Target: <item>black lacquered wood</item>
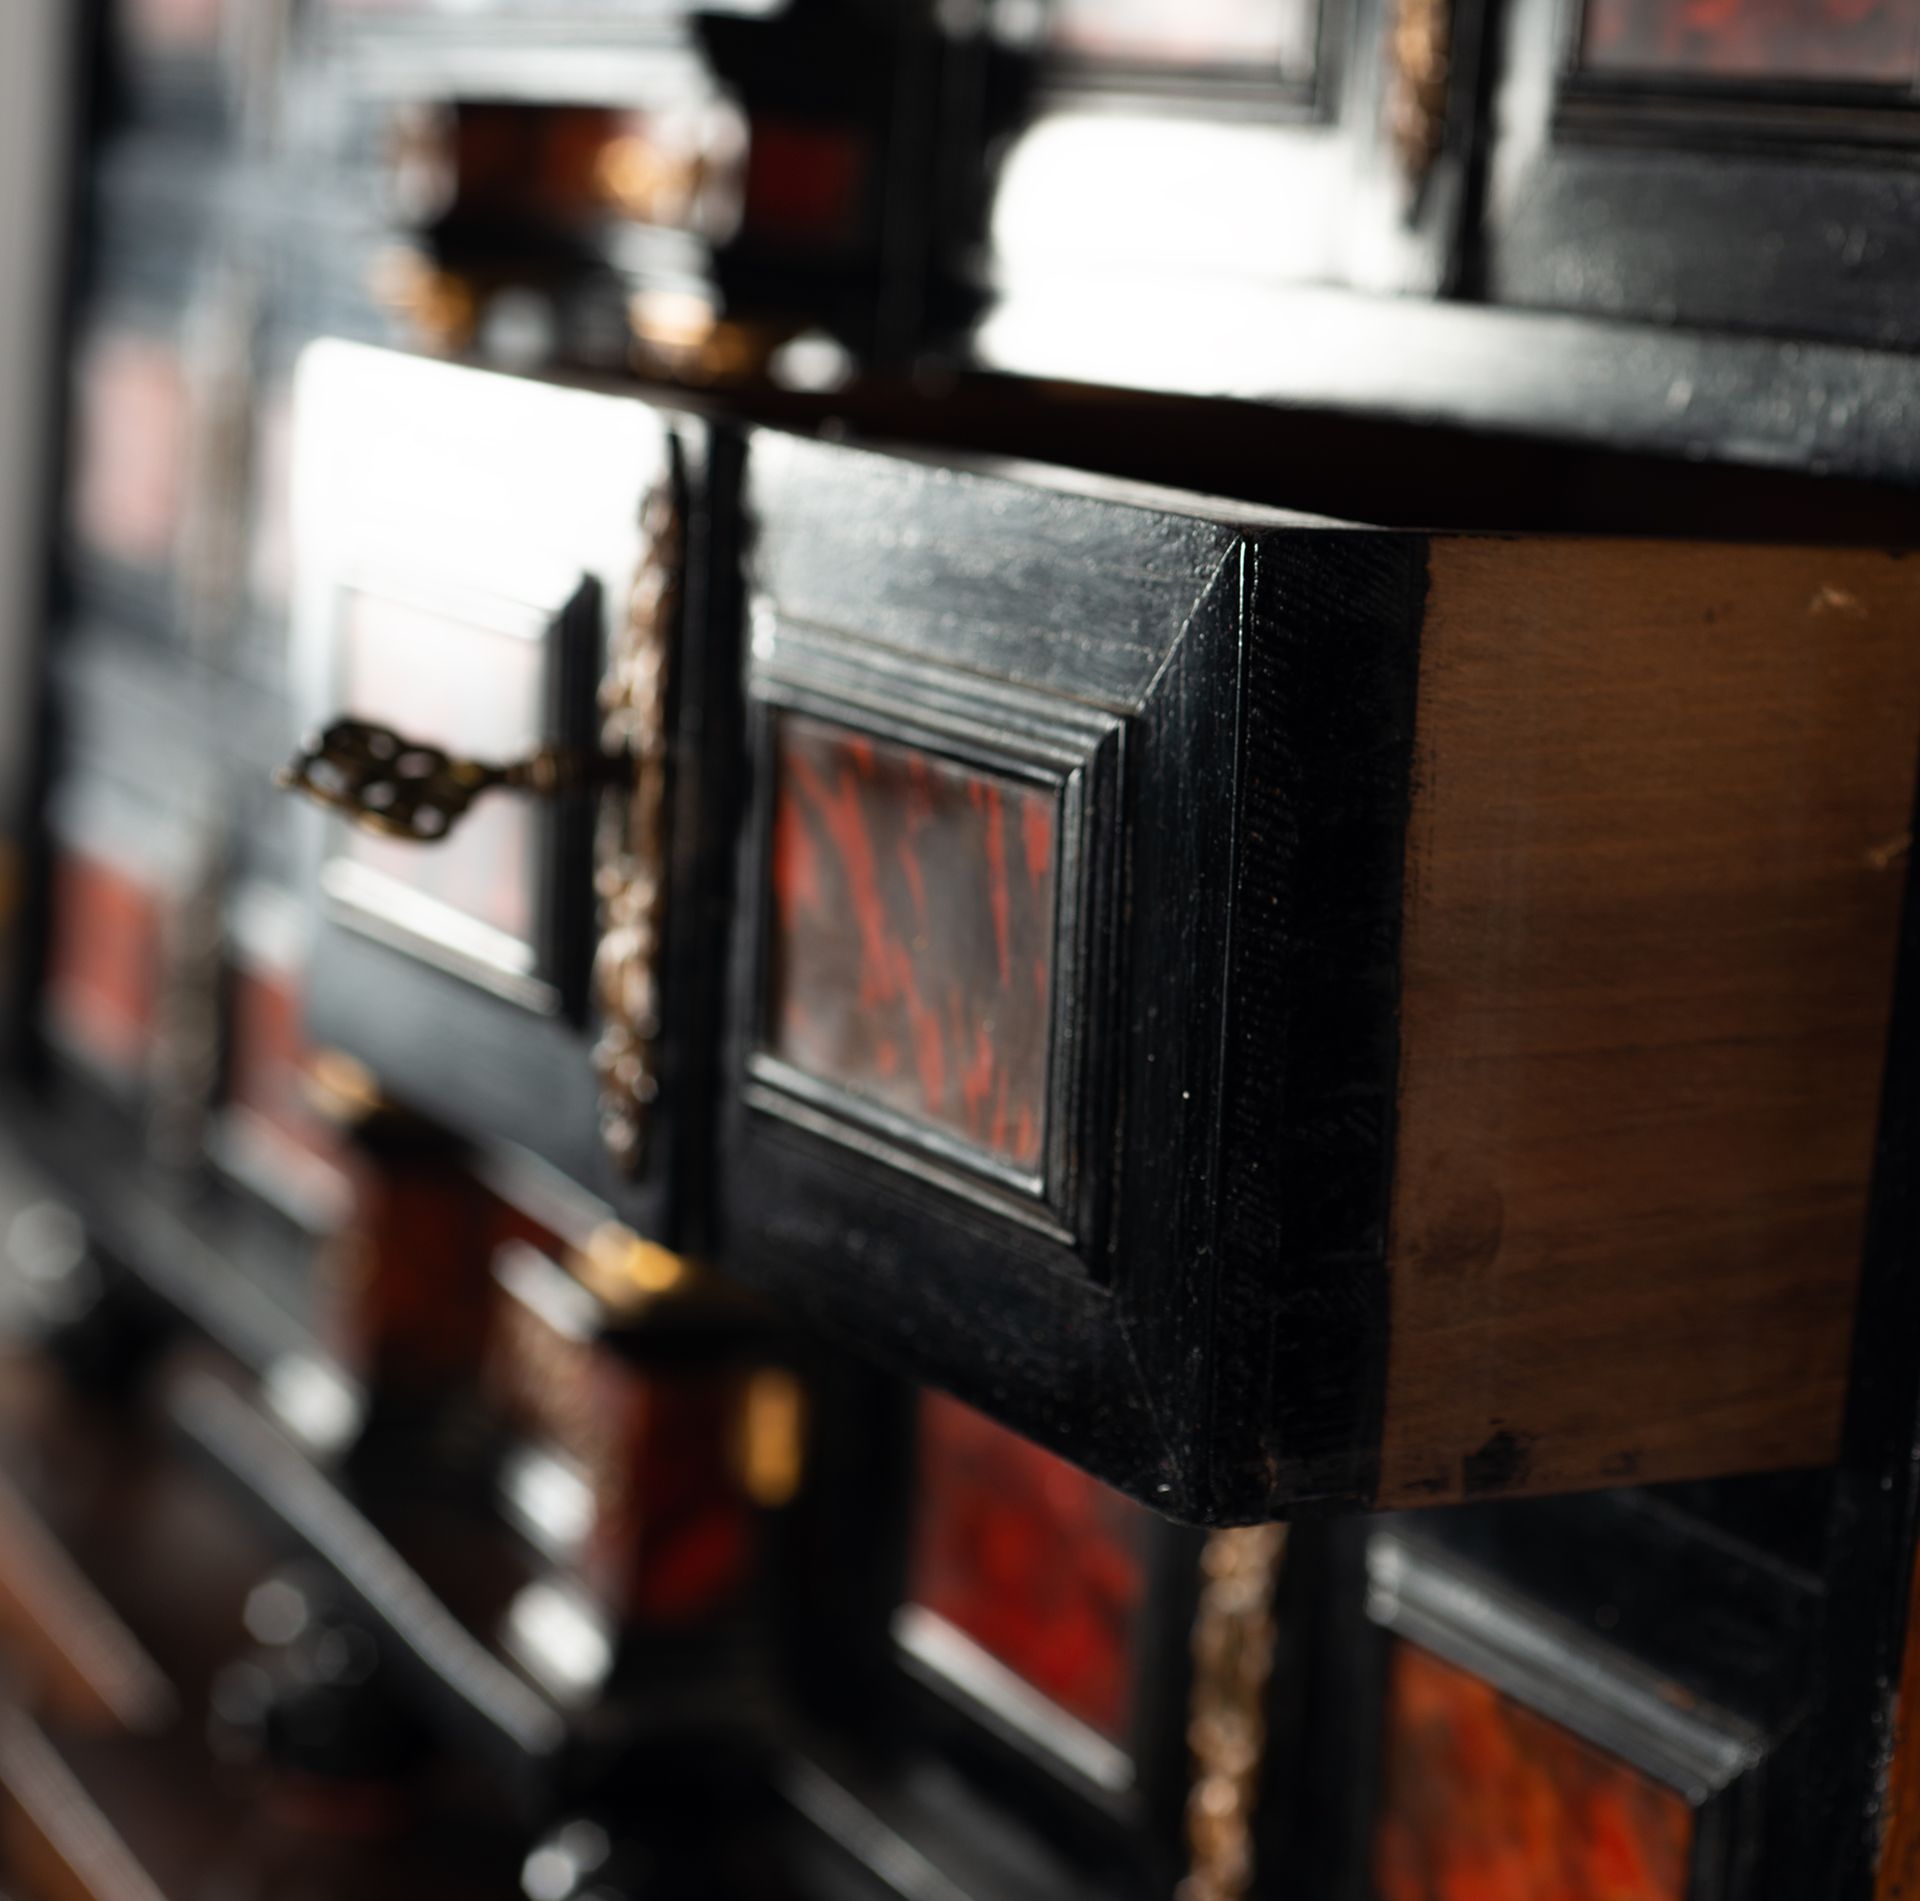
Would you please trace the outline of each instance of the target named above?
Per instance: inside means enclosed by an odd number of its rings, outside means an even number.
[[[1076,1191],[1049,1222],[923,1155],[769,1096],[761,1065],[764,953],[772,929],[767,734],[753,760],[761,809],[741,848],[723,1114],[721,1248],[730,1265],[919,1378],[934,1380],[1176,1517],[1229,1522],[1307,1498],[1368,1496],[1384,1338],[1384,1212],[1393,1068],[1392,995],[1422,543],[1227,507],[1186,511],[1045,479],[967,472],[762,436],[749,445],[751,699],[840,695],[844,718],[885,739],[915,692],[968,708],[973,759],[1017,758],[1051,705],[1055,723],[1111,721],[1114,769],[1074,768],[1093,819],[1060,905],[1078,918],[1073,979],[1055,987],[1055,1079]]]

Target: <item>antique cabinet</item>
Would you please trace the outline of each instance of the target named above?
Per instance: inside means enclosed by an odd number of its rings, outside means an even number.
[[[1915,1568],[1913,796],[1920,727],[1906,207],[1913,24],[1903,0],[1678,8],[1636,0],[992,1],[107,0],[84,8],[94,72],[49,508],[44,769],[32,773],[18,907],[0,907],[19,1051],[0,1080],[0,1886],[23,1901],[286,1888],[612,1901],[667,1892],[788,1901],[1224,1901],[1293,1891],[1339,1901],[1787,1901],[1906,1893],[1920,1864]]]

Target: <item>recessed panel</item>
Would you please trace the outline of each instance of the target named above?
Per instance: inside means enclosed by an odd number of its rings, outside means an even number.
[[[339,637],[341,700],[355,715],[389,725],[416,741],[489,762],[512,761],[538,746],[544,724],[546,655],[539,622],[531,615],[511,625],[466,618],[377,592],[353,587],[342,592]],[[482,796],[445,839],[427,845],[343,827],[327,879],[331,893],[380,925],[500,979],[532,981],[539,971],[538,809],[525,799],[499,793]]]
[[[1909,83],[1915,75],[1920,46],[1920,0],[1715,0],[1715,4],[1676,4],[1674,0],[1587,0],[1581,40],[1581,66],[1594,73],[1731,81],[1833,81]]]
[[[1048,1704],[1110,1745],[1123,1746],[1130,1735],[1138,1686],[1148,1512],[1098,1480],[953,1399],[929,1392],[920,1404],[918,1479],[903,1633],[920,1655],[988,1703],[995,1702],[993,1675],[969,1670],[973,1646]]]
[[[764,1043],[769,1055],[864,1106],[936,1132],[998,1165],[1039,1176],[1047,1135],[1060,805],[1057,787],[981,769],[802,714],[782,711],[774,717],[772,862],[773,914],[767,962]]]
[[[1374,1852],[1375,1887],[1381,1901],[1439,1901],[1470,1895],[1496,1901],[1685,1901],[1695,1825],[1683,1796],[1527,1708],[1484,1680],[1404,1640],[1396,1640],[1392,1656],[1384,1742],[1383,1802]]]
[[[1050,15],[1049,38],[1054,51],[1079,59],[1180,72],[1258,68],[1295,78],[1312,74],[1318,7],[1314,0],[1056,0]]]

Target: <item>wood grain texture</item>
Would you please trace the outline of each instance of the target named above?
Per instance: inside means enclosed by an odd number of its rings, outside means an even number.
[[[1836,1450],[1891,982],[1920,715],[1920,563],[1867,553],[1478,540],[1434,543],[1423,648],[1404,927],[1400,1114],[1391,1235],[1391,1331],[1379,1502],[1403,1504],[1821,1463]]]

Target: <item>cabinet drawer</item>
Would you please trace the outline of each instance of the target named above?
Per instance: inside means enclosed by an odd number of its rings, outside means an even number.
[[[1175,1516],[1230,1522],[1310,1501],[1407,1504],[1817,1464],[1836,1446],[1920,724],[1920,575],[1880,553],[1414,535],[760,436],[748,445],[748,737],[754,798],[740,837],[722,1119],[720,1249],[735,1270]]]
[[[308,837],[318,913],[310,1033],[366,1063],[385,1092],[477,1138],[516,1142],[613,1200],[656,1240],[687,1246],[718,988],[709,981],[713,878],[724,875],[726,827],[706,767],[729,764],[715,695],[733,696],[732,665],[682,628],[732,623],[711,597],[705,496],[728,490],[726,451],[696,425],[633,402],[331,342],[308,351],[298,379],[295,432],[300,700],[311,728],[347,714],[405,739],[340,728],[300,763],[306,786],[410,836],[390,837],[316,813]],[[500,767],[527,760],[526,785],[472,792],[468,759]]]

